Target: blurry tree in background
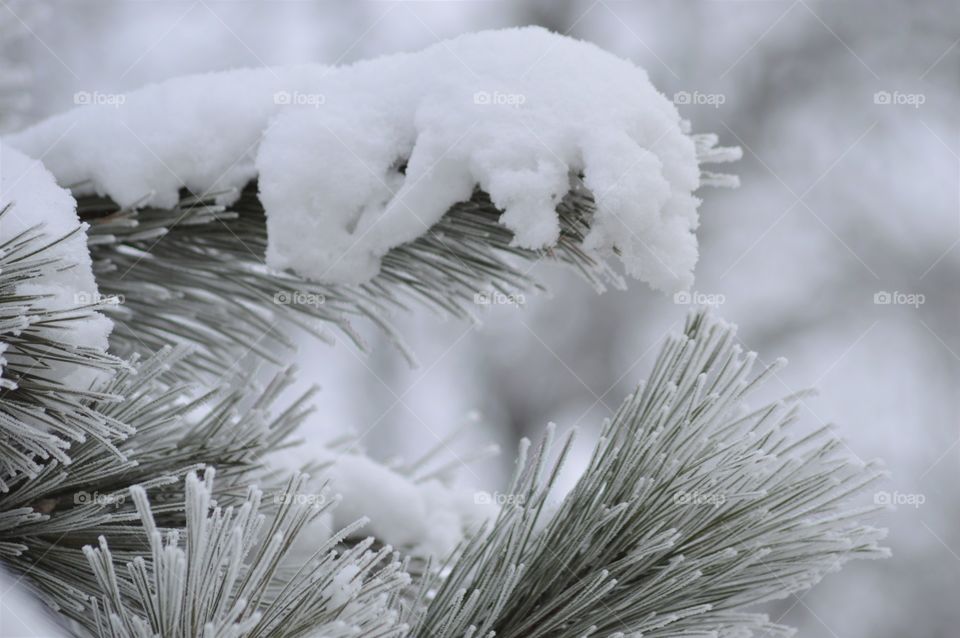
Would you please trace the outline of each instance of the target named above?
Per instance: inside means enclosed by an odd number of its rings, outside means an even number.
[[[27,58],[25,53],[31,30],[30,23],[37,25],[44,20],[46,13],[43,7],[28,3],[23,0],[10,0],[6,10],[0,16],[0,132],[10,131],[24,125],[27,113],[31,111],[30,88],[32,78]]]
[[[701,130],[719,131],[725,144],[742,144],[746,157],[738,166],[742,188],[714,196],[701,207],[701,257],[691,301],[720,301],[749,349],[787,354],[792,362],[772,390],[797,389],[802,381],[817,380],[823,396],[805,403],[810,421],[836,421],[857,450],[887,459],[893,478],[878,500],[919,493],[926,501],[918,507],[902,506],[890,518],[893,561],[853,565],[846,576],[861,578],[860,586],[824,587],[801,599],[787,600],[773,613],[808,636],[953,636],[960,621],[955,599],[960,563],[960,439],[960,176],[960,133],[955,112],[960,90],[960,6],[950,2],[632,2],[604,1],[408,3],[400,2],[102,2],[55,2],[55,17],[37,21],[13,53],[33,70],[34,117],[69,108],[78,90],[120,90],[187,72],[302,61],[346,62],[370,55],[417,48],[468,30],[535,23],[591,41],[641,64]],[[596,423],[645,375],[662,336],[683,319],[687,298],[665,299],[636,287],[598,297],[571,274],[537,266],[557,299],[526,298],[524,307],[478,307],[483,327],[420,316],[397,321],[423,361],[411,371],[386,344],[374,344],[372,358],[361,357],[345,345],[303,352],[303,364],[324,387],[324,421],[312,424],[317,437],[346,426],[366,433],[376,454],[413,456],[424,440],[453,428],[471,408],[479,410],[488,429],[468,431],[468,442],[494,440],[511,450],[515,439],[555,420],[561,428]],[[467,482],[501,482],[511,459],[479,465]],[[590,435],[571,461],[590,450]]]

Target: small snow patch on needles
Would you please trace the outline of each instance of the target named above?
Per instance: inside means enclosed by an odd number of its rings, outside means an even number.
[[[122,205],[146,204],[172,208],[182,186],[197,194],[237,190],[257,177],[268,226],[267,264],[327,283],[362,283],[376,275],[385,252],[426,233],[452,205],[469,199],[477,186],[489,194],[519,247],[541,250],[557,243],[561,230],[555,207],[567,192],[581,185],[592,193],[597,205],[583,248],[602,256],[617,252],[629,274],[667,291],[689,287],[697,255],[698,200],[692,193],[702,184],[697,147],[672,103],[657,91],[641,68],[587,43],[532,27],[468,34],[415,53],[389,56],[340,67],[313,65],[242,70],[178,78],[131,92],[120,104],[83,106],[10,137],[8,141],[34,157],[42,155],[60,182],[108,195]]]
[[[42,274],[15,286],[16,295],[31,299],[29,312],[21,320],[25,322],[42,322],[45,312],[60,312],[100,303],[99,295],[87,246],[86,225],[79,222],[75,201],[69,192],[57,185],[53,175],[38,161],[32,160],[6,143],[0,143],[0,249],[11,258],[24,258],[31,249],[22,243],[27,236],[42,236],[42,245],[49,245],[44,254],[49,267],[41,267]],[[83,346],[106,352],[112,322],[100,313],[80,311],[71,324],[71,330],[57,329],[57,325],[46,328],[57,341],[74,346]],[[85,387],[98,376],[90,370],[63,362],[53,361],[36,370],[46,378],[77,387]],[[7,344],[0,342],[0,353],[7,349]]]
[[[468,490],[450,487],[434,479],[419,483],[363,455],[345,454],[338,457],[329,472],[333,489],[343,497],[334,512],[334,528],[342,528],[363,517],[369,517],[369,524],[362,529],[362,533],[372,535],[384,542],[419,555],[447,556],[466,535],[484,520],[495,516],[496,509],[489,506],[478,506]]]

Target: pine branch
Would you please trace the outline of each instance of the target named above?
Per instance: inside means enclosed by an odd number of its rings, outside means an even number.
[[[110,402],[118,399],[114,394],[61,384],[51,372],[54,368],[86,369],[94,373],[112,374],[122,367],[122,361],[92,348],[73,345],[69,339],[71,327],[88,318],[99,306],[95,303],[79,303],[74,308],[48,309],[43,292],[29,292],[56,272],[73,267],[61,259],[50,257],[53,248],[73,234],[50,239],[39,224],[0,244],[0,398],[0,492],[7,492],[25,479],[36,477],[50,460],[69,464],[68,448],[71,444],[94,440],[102,442],[121,439],[132,431],[128,425],[90,409],[90,401]],[[13,207],[8,206],[0,211],[0,223]]]
[[[500,213],[479,190],[471,201],[454,207],[429,233],[385,256],[382,274],[363,286],[337,286],[309,282],[292,274],[269,271],[263,263],[267,240],[265,216],[253,183],[248,185],[237,202],[226,208],[186,194],[178,207],[171,210],[147,209],[119,211],[112,202],[92,197],[79,198],[80,216],[90,223],[91,250],[100,289],[125,301],[109,311],[118,325],[113,338],[122,351],[150,350],[172,341],[199,344],[208,372],[215,372],[240,346],[276,363],[275,344],[291,349],[290,328],[303,329],[322,339],[331,339],[318,326],[333,325],[362,348],[364,344],[350,323],[359,318],[373,322],[391,336],[410,359],[387,319],[397,310],[407,310],[413,302],[461,318],[474,318],[475,295],[491,288],[505,294],[541,288],[528,274],[530,263],[544,258],[574,267],[599,290],[607,284],[623,285],[611,269],[579,248],[593,208],[588,196],[570,194],[559,207],[564,230],[557,247],[542,253],[511,247],[512,233],[497,222]]]
[[[97,635],[121,638],[164,638],[287,636],[321,635],[336,638],[361,635],[399,638],[406,629],[396,623],[397,613],[388,607],[388,594],[397,592],[409,582],[390,547],[369,551],[372,538],[342,553],[334,549],[341,537],[329,538],[292,578],[281,578],[280,570],[285,555],[311,519],[331,506],[308,505],[302,497],[305,477],[296,477],[287,485],[285,502],[269,525],[259,511],[263,494],[253,487],[239,507],[221,507],[212,501],[214,471],[208,468],[202,481],[192,472],[186,477],[186,528],[162,534],[156,525],[145,491],[138,486],[130,489],[150,545],[150,552],[127,563],[127,574],[118,573],[106,539],[101,536],[98,548],[84,547],[84,552],[104,594],[94,609]],[[131,610],[128,597],[136,600],[139,613]]]
[[[549,463],[554,441],[553,428],[531,456],[524,442],[506,507],[489,530],[474,537],[446,567],[450,574],[423,586],[437,593],[406,608],[406,619],[417,627],[413,635],[433,638],[476,637],[682,636],[735,635],[788,636],[792,631],[746,610],[752,605],[805,590],[849,560],[887,556],[876,544],[884,532],[856,522],[877,509],[851,506],[849,500],[882,475],[876,465],[851,461],[840,441],[824,428],[808,434],[796,426],[800,398],[796,396],[748,412],[744,400],[780,363],[752,377],[755,354],[742,355],[730,327],[703,314],[693,314],[683,336],[670,340],[659,356],[649,382],[629,397],[605,426],[587,470],[554,514],[545,513],[546,499],[573,438],[564,438],[557,462]]]
[[[441,220],[418,239],[389,251],[383,260],[381,273],[366,285],[354,286],[316,284],[293,274],[270,271],[264,263],[267,240],[266,220],[255,182],[248,184],[237,201],[226,207],[214,203],[223,193],[198,196],[185,192],[175,209],[121,209],[109,199],[95,196],[78,196],[78,210],[82,220],[88,222],[91,252],[100,289],[124,303],[107,309],[117,325],[112,338],[119,353],[155,351],[168,343],[189,343],[199,347],[198,359],[203,372],[217,374],[224,360],[234,359],[238,350],[252,352],[269,361],[280,363],[275,351],[292,348],[290,328],[305,330],[319,338],[330,339],[323,326],[335,327],[362,349],[364,345],[351,324],[356,319],[371,321],[390,336],[409,360],[413,359],[389,324],[390,314],[417,304],[462,319],[475,319],[476,296],[491,289],[507,295],[543,289],[530,273],[533,264],[543,260],[572,268],[599,292],[609,287],[624,288],[624,281],[602,257],[582,247],[595,210],[592,194],[578,181],[557,207],[562,232],[556,246],[539,252],[512,246],[513,233],[498,221],[502,212],[478,189],[470,201],[453,206]],[[694,135],[700,163],[730,161],[732,151],[718,146],[715,135]],[[715,186],[730,185],[734,178],[704,171],[701,183]]]
[[[99,393],[108,397],[123,397],[122,401],[88,400],[80,404],[99,419],[122,424],[130,432],[105,440],[91,439],[71,445],[67,461],[49,460],[37,473],[0,498],[0,557],[13,572],[26,574],[49,604],[81,623],[90,622],[88,597],[98,588],[80,549],[102,535],[108,538],[118,561],[125,561],[146,548],[140,538],[131,534],[129,525],[140,518],[126,494],[132,485],[151,490],[154,500],[153,514],[162,528],[177,529],[185,525],[182,476],[214,464],[221,470],[216,496],[223,504],[242,500],[246,484],[262,474],[260,460],[266,454],[288,444],[290,435],[310,413],[311,390],[282,410],[273,409],[281,393],[291,383],[293,370],[282,371],[261,391],[249,380],[230,389],[200,390],[184,382],[182,371],[192,365],[188,352],[167,350],[118,374]]]

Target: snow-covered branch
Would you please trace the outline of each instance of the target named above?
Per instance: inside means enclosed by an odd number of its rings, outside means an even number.
[[[360,283],[374,277],[387,250],[423,235],[455,204],[470,199],[476,186],[487,192],[518,247],[538,249],[554,246],[561,235],[556,206],[569,191],[580,186],[592,194],[597,207],[582,248],[603,255],[616,251],[629,273],[667,291],[690,286],[696,258],[697,198],[692,194],[701,184],[697,145],[672,103],[655,90],[643,70],[590,44],[533,27],[465,35],[412,54],[390,56],[341,67],[309,66],[233,71],[178,78],[140,89],[111,102],[86,105],[7,138],[30,156],[42,156],[61,183],[110,196],[122,206],[146,205],[173,208],[183,187],[196,194],[223,193],[234,200],[246,184],[257,177],[268,226],[267,264],[325,282]],[[737,156],[732,152],[699,155],[721,161]]]

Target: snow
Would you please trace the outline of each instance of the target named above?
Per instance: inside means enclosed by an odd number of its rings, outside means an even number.
[[[356,284],[373,278],[386,251],[425,233],[454,204],[467,199],[479,185],[504,212],[500,221],[514,232],[516,246],[546,248],[557,242],[559,227],[555,206],[581,175],[599,203],[585,247],[605,256],[617,250],[628,273],[668,292],[689,287],[697,257],[696,228],[700,175],[694,140],[686,134],[675,106],[655,89],[642,69],[593,45],[533,27],[467,34],[414,53],[399,54],[339,67],[315,65],[237,70],[177,78],[142,88],[123,97],[82,106],[7,138],[9,143],[45,161],[60,183],[108,195],[123,205],[173,206],[181,187],[228,201],[246,182],[258,177],[268,228],[267,264],[319,281]]]
[[[472,491],[447,485],[433,479],[417,484],[409,478],[363,455],[347,454],[337,457],[328,474],[332,484],[332,490],[343,498],[333,511],[335,529],[340,529],[363,517],[369,518],[369,523],[361,530],[361,534],[374,536],[383,542],[418,555],[446,556],[472,530],[484,520],[496,514],[496,508],[488,504],[477,504]]]
[[[57,239],[80,227],[79,231],[47,250],[45,254],[72,266],[54,271],[49,269],[41,278],[17,287],[17,294],[46,296],[35,305],[56,311],[93,303],[100,298],[87,245],[86,225],[79,222],[76,212],[76,204],[70,192],[57,185],[52,174],[38,161],[32,160],[5,143],[0,143],[0,210],[12,203],[12,207],[0,219],[0,245],[37,225],[43,224],[42,231],[49,242]],[[72,322],[70,330],[56,330],[54,337],[61,342],[106,351],[112,322],[100,313],[91,313],[90,317]],[[49,370],[35,370],[39,374],[74,387],[85,387],[98,376],[88,370],[53,362]],[[1,344],[0,352],[7,350],[7,344]]]
[[[33,596],[25,581],[21,576],[5,571],[0,571],[0,636],[7,638],[55,638],[69,634],[57,627],[48,611],[38,599]]]
[[[355,564],[347,564],[334,575],[332,582],[325,587],[323,593],[323,597],[330,600],[329,607],[335,609],[346,605],[357,593],[360,589],[362,584],[362,578],[357,578],[361,571],[360,567]]]

